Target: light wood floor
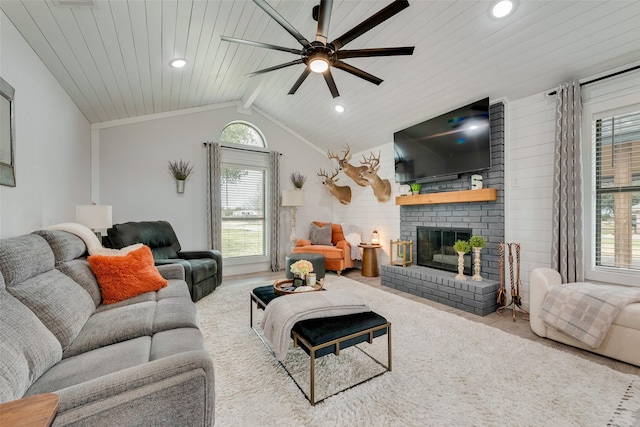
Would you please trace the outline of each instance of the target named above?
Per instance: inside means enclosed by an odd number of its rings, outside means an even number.
[[[454,308],[381,285],[379,277],[362,277],[360,270],[353,269],[342,273],[345,277],[387,292],[402,296],[406,298],[468,319],[476,322],[485,324],[526,339],[573,354],[596,363],[607,366],[620,372],[640,375],[640,367],[632,365],[559,343],[555,341],[540,337],[531,331],[528,320],[523,319],[520,313],[514,323],[510,309],[504,316],[495,313],[485,316],[480,316],[462,311]],[[283,276],[282,272],[275,273],[265,272],[223,278],[223,286],[232,286],[260,280],[274,280]],[[329,271],[328,275],[335,274]]]

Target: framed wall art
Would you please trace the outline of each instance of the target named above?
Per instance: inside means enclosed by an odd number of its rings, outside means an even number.
[[[0,185],[16,187],[15,170],[15,119],[14,88],[7,83],[4,79],[0,78]]]

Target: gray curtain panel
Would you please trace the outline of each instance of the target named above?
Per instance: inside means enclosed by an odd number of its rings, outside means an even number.
[[[275,151],[271,151],[269,159],[270,169],[269,193],[271,198],[271,202],[269,208],[269,217],[271,220],[269,223],[269,234],[271,237],[269,240],[269,249],[271,270],[275,272],[280,270],[279,242],[280,234],[280,178],[280,170],[279,161],[280,153]]]
[[[553,192],[552,205],[552,252],[551,267],[555,269],[560,273],[564,283],[584,281],[582,223],[582,178],[580,164],[580,136],[582,103],[579,82],[573,81],[563,84],[558,88],[556,98],[556,121]]]
[[[208,142],[205,145],[207,152],[207,183],[206,187],[207,213],[207,233],[208,245],[210,249],[214,249],[221,250],[221,208],[221,176],[220,172],[221,156],[220,144]]]

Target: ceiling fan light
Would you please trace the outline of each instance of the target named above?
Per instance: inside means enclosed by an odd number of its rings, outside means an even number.
[[[503,18],[507,16],[512,12],[514,7],[514,3],[510,0],[502,0],[493,4],[491,11],[493,17],[498,18]]]
[[[181,68],[183,67],[187,64],[187,60],[182,58],[176,58],[178,59],[173,59],[170,63],[171,67],[176,68]]]
[[[321,57],[317,57],[312,59],[311,59],[308,64],[311,71],[317,73],[322,73],[328,70],[329,66],[329,64],[327,60]]]

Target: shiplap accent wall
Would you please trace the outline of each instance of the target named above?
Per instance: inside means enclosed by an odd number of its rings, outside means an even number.
[[[507,241],[521,244],[521,260],[520,269],[521,287],[520,292],[524,305],[528,307],[529,295],[529,277],[532,270],[537,267],[549,267],[551,259],[551,219],[554,149],[555,97],[540,93],[507,104],[508,130],[507,147],[505,192],[507,196],[505,233]]]
[[[341,223],[351,223],[359,225],[362,230],[362,241],[370,241],[374,229],[378,230],[382,248],[377,251],[379,264],[388,262],[389,241],[400,238],[400,225],[399,206],[395,205],[395,198],[398,194],[397,190],[398,186],[394,181],[395,168],[394,170],[393,142],[389,142],[366,151],[358,153],[354,153],[350,162],[355,166],[360,166],[363,155],[369,157],[371,153],[380,154],[380,169],[378,173],[380,178],[389,180],[391,184],[391,197],[389,201],[381,203],[377,200],[369,186],[361,187],[341,172],[339,178],[338,185],[349,185],[352,190],[352,202],[348,205],[342,205],[334,199],[334,222]],[[335,151],[339,151],[339,147]]]

